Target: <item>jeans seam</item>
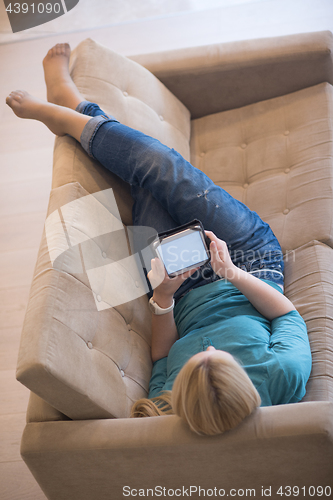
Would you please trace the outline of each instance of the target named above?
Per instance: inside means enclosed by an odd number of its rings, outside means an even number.
[[[91,135],[90,140],[89,138],[88,148],[88,152],[91,157],[94,157],[92,153],[92,143],[94,139],[97,132],[102,124],[106,122],[106,120],[104,120],[99,122],[98,122],[94,130]]]
[[[83,100],[85,101],[81,101],[78,105],[75,110],[76,111],[82,114],[86,114],[84,112],[89,103],[91,102]]]

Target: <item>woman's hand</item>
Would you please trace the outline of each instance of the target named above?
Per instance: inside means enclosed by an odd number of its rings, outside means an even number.
[[[211,253],[211,264],[216,274],[225,278],[233,284],[249,301],[260,313],[270,321],[277,317],[281,316],[295,309],[292,303],[279,291],[262,280],[240,269],[232,263],[226,243],[218,239],[212,231],[205,231],[206,235],[211,239],[210,249]]]
[[[186,279],[194,273],[198,269],[196,268],[191,270],[172,278],[169,277],[162,262],[159,258],[155,258],[151,260],[151,270],[148,274],[148,278],[154,291],[154,300],[162,307],[167,302],[171,302],[174,294]]]
[[[237,267],[233,263],[230,256],[226,243],[218,238],[216,236],[212,231],[205,231],[205,234],[209,237],[211,241],[210,245],[211,261],[211,265],[215,273],[220,277],[228,279],[233,276]]]

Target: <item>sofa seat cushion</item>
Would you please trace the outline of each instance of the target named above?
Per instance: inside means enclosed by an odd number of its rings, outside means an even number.
[[[142,66],[90,39],[86,39],[73,50],[70,63],[71,77],[86,100],[95,102],[107,113],[112,115],[122,123],[157,139],[169,147],[173,148],[189,161],[190,155],[189,141],[190,137],[190,114],[186,107],[151,73]],[[56,138],[52,187],[55,188],[71,182],[78,182],[90,193],[108,188],[113,185],[123,222],[131,225],[131,198],[129,192],[129,186],[88,156],[77,142],[68,136]]]
[[[152,366],[150,354],[150,314],[146,294],[146,282],[143,275],[134,274],[127,235],[111,194],[104,191],[89,195],[77,182],[54,189],[51,193],[47,217],[32,284],[21,339],[17,369],[17,379],[45,401],[68,417],[75,419],[85,419],[119,417],[128,417],[133,402],[147,395]]]
[[[191,150],[191,161],[195,166],[203,171],[215,182],[259,214],[272,228],[284,251],[294,249],[314,239],[333,245],[333,197],[333,171],[332,166],[333,144],[333,88],[330,84],[324,83],[297,92],[237,109],[214,114],[192,121]]]

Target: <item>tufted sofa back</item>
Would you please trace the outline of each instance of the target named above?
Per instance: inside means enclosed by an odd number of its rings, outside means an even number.
[[[327,82],[293,93],[233,110],[223,112],[192,120],[191,147],[191,163],[207,174],[213,181],[259,214],[272,228],[280,243],[284,253],[293,250],[315,238],[333,247],[333,222],[330,215],[333,209],[332,191],[333,175],[331,160],[333,152],[333,87]]]

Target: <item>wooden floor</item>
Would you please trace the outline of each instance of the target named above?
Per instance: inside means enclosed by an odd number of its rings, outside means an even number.
[[[42,124],[18,119],[4,103],[6,95],[13,89],[22,88],[44,99],[45,93],[41,61],[43,56],[52,45],[60,41],[69,41],[73,47],[88,36],[126,55],[243,39],[329,29],[333,32],[333,2],[329,0],[268,0],[240,5],[235,5],[198,12],[189,10],[192,2],[184,0],[187,12],[172,16],[144,19],[91,30],[42,37],[23,42],[13,36],[0,46],[1,79],[0,84],[0,316],[0,500],[41,500],[46,498],[21,459],[19,449],[21,436],[25,423],[25,414],[29,392],[15,380],[15,369],[22,325],[27,304],[32,276],[43,227],[51,183],[53,136]],[[94,0],[91,5],[100,5],[110,0]]]

